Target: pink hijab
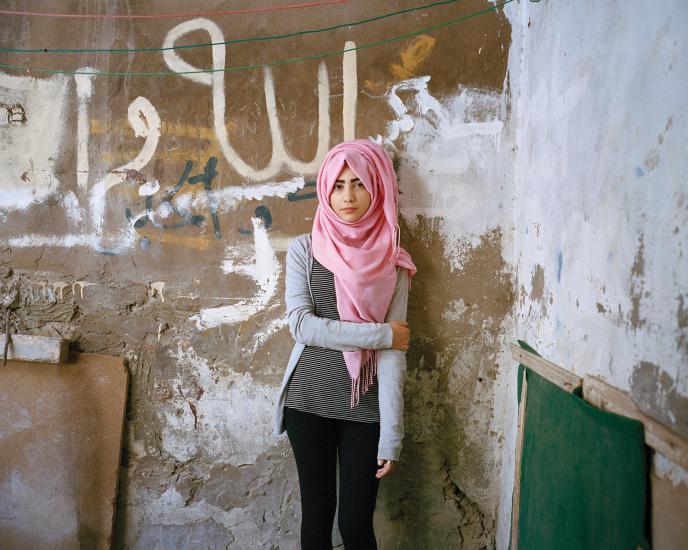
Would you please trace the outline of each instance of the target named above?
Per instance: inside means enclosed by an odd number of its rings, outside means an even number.
[[[407,252],[399,246],[400,232],[398,222],[398,187],[392,161],[381,146],[367,140],[350,140],[339,144],[329,151],[319,171],[317,179],[317,192],[319,203],[313,222],[312,241],[314,258],[334,274],[338,313],[342,321],[384,323],[396,284],[396,265],[407,268],[410,277],[415,274],[416,268]],[[371,196],[371,204],[365,214],[356,222],[346,222],[339,218],[330,205],[329,198],[337,178],[346,164],[357,175]],[[377,368],[377,355],[375,350],[342,352],[352,381],[351,408],[358,404],[361,395],[366,393],[374,380]]]

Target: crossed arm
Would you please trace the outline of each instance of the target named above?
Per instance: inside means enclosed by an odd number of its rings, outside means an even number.
[[[403,351],[407,350],[409,333],[406,321],[406,308],[408,289],[407,272],[398,273],[395,291],[384,323],[362,323],[336,320],[320,317],[315,314],[308,281],[308,256],[305,251],[294,248],[301,245],[295,240],[288,249],[286,263],[287,267],[285,299],[290,331],[295,341],[305,345],[322,347],[342,351],[355,351],[363,349],[381,350],[394,348]]]
[[[408,347],[409,332],[406,320],[408,297],[408,271],[398,267],[396,287],[384,323],[361,323],[332,320],[315,315],[308,280],[308,265],[309,257],[301,242],[294,240],[287,253],[286,290],[285,296],[290,332],[296,341],[305,345],[322,347],[344,351],[354,351],[362,349],[378,349],[377,367],[378,393],[380,408],[380,438],[377,457],[381,460],[398,460],[404,434],[403,408],[404,403],[403,392],[406,363],[405,351]],[[376,475],[381,478],[393,472],[395,467],[393,463],[384,465]]]

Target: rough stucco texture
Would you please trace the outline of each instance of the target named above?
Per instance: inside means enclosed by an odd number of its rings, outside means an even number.
[[[680,434],[688,436],[688,400],[686,308],[688,301],[688,219],[685,150],[688,133],[684,94],[688,74],[686,25],[688,5],[678,1],[656,4],[610,1],[602,6],[594,2],[549,2],[508,6],[507,12],[514,34],[509,63],[515,143],[513,258],[506,259],[516,267],[517,302],[515,312],[516,334],[549,359],[582,375],[593,374],[630,393],[643,410]],[[669,477],[688,492],[687,473],[657,454],[654,473]],[[507,509],[511,491],[506,483],[501,509]],[[501,533],[506,533],[507,525],[500,525]]]
[[[688,133],[680,90],[688,74],[688,64],[679,53],[686,44],[682,24],[688,14],[683,3],[677,2],[658,13],[647,6],[632,6],[616,1],[608,5],[605,15],[589,19],[572,3],[531,8],[525,42],[527,64],[522,65],[520,96],[514,107],[519,127],[516,185],[520,193],[514,207],[519,296],[518,331],[545,356],[580,373],[600,374],[614,385],[631,392],[644,409],[684,435],[688,435],[685,368],[688,363],[685,342],[688,264],[685,260],[687,208],[685,163],[681,152]],[[612,20],[616,31],[611,48],[597,48]],[[550,26],[555,16],[566,23]]]
[[[16,302],[19,331],[68,337],[77,350],[125,356],[131,376],[115,534],[116,546],[131,548],[298,548],[299,496],[295,467],[286,437],[272,436],[273,405],[292,343],[286,324],[283,297],[284,254],[290,239],[309,230],[316,203],[311,182],[327,148],[347,137],[370,137],[384,142],[399,158],[403,243],[419,266],[408,310],[413,335],[407,380],[407,435],[399,473],[383,482],[375,520],[383,548],[486,548],[495,547],[505,411],[496,399],[498,371],[511,368],[502,351],[515,295],[513,276],[504,258],[510,232],[511,155],[506,77],[511,28],[503,13],[492,12],[464,23],[360,52],[262,70],[151,78],[0,73],[0,151],[1,295]],[[374,3],[350,3],[317,9],[208,20],[90,20],[74,33],[74,20],[22,18],[0,30],[1,42],[19,47],[125,48],[203,42],[297,30],[361,19],[381,13]],[[430,26],[486,8],[487,2],[471,1],[351,29],[277,42],[152,53],[24,56],[21,61],[34,66],[109,71],[157,71],[245,65],[343,48],[347,40],[363,44]],[[163,8],[138,1],[103,6],[74,1],[60,4],[60,12],[126,11],[147,13]],[[193,5],[198,11],[224,9],[223,3],[207,1]],[[164,10],[185,11],[188,4],[168,1]],[[384,4],[387,11],[415,5],[400,1]],[[10,1],[6,9],[28,9],[28,2]]]
[[[680,397],[688,392],[682,369],[688,362],[685,346],[685,307],[688,277],[688,264],[685,260],[686,174],[681,152],[687,133],[680,90],[688,71],[688,64],[679,54],[686,41],[680,21],[685,21],[686,9],[680,1],[658,13],[648,7],[613,2],[604,17],[587,18],[573,3],[530,10],[525,49],[528,61],[516,105],[519,134],[516,168],[519,197],[514,206],[520,304],[519,328],[543,354],[579,372],[599,374],[645,403],[647,411],[661,416],[674,409],[676,415],[669,425],[686,436],[688,428]],[[597,48],[611,21],[616,22],[613,48]],[[670,394],[676,392],[672,408],[659,404],[659,394]],[[567,23],[549,27],[555,15]],[[652,389],[645,384],[649,378],[656,381]],[[556,58],[557,71],[550,70]],[[663,372],[671,381],[661,381]]]
[[[408,355],[406,437],[399,474],[383,481],[375,521],[382,548],[503,548],[508,542],[515,431],[515,370],[507,350],[514,337],[523,338],[550,359],[581,374],[595,374],[631,393],[646,412],[687,436],[688,273],[685,259],[688,204],[683,148],[688,132],[682,95],[688,77],[685,3],[560,2],[510,3],[505,10],[408,39],[329,58],[250,71],[151,78],[0,73],[0,291],[4,302],[17,305],[17,330],[71,338],[75,349],[126,357],[131,380],[115,534],[118,548],[298,548],[299,492],[289,442],[271,435],[273,404],[291,346],[283,304],[284,253],[290,239],[309,230],[316,203],[311,182],[327,147],[347,137],[370,137],[386,144],[398,157],[403,242],[419,267],[408,306],[413,345]],[[375,3],[346,3],[317,9],[230,18],[120,21],[91,19],[74,32],[74,20],[24,17],[0,29],[2,43],[22,47],[125,48],[206,42],[319,27],[378,15]],[[349,29],[283,41],[135,54],[27,55],[16,61],[43,67],[111,71],[176,71],[237,66],[310,55],[411,32],[486,8],[488,2],[473,0]],[[110,10],[152,13],[150,5],[136,0],[124,6],[63,1],[61,12]],[[658,455],[654,474],[684,491],[688,474]],[[226,8],[220,2],[196,3],[198,11]],[[166,2],[166,11],[186,11],[185,2]],[[29,2],[9,1],[6,9],[29,9]],[[389,11],[414,5],[397,1],[384,4]]]

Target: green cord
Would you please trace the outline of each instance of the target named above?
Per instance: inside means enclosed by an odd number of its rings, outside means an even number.
[[[340,55],[350,51],[356,51],[408,38],[432,31],[494,11],[515,0],[506,0],[489,8],[452,20],[430,27],[395,37],[342,50],[332,51],[310,56],[280,60],[260,64],[212,69],[172,72],[174,71],[148,72],[110,72],[88,71],[73,71],[56,69],[34,68],[23,66],[6,65],[0,64],[0,68],[5,69],[56,74],[107,76],[167,76],[219,72],[231,72],[261,68]]]
[[[150,47],[146,48],[118,49],[49,49],[45,48],[29,49],[0,48],[0,52],[17,53],[117,53],[144,52],[154,52],[178,49],[186,49],[206,47],[211,47],[217,45],[226,45],[249,42],[291,38],[303,35],[326,32],[348,27],[353,27],[416,11],[437,7],[459,2],[461,0],[445,0],[405,9],[353,22],[345,23],[323,28],[305,30],[285,34],[262,37],[256,37],[237,39],[214,43],[202,43],[174,46],[164,48]]]

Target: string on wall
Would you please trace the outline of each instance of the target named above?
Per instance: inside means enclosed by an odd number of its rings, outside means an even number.
[[[217,45],[228,45],[259,41],[267,41],[292,38],[312,34],[321,33],[358,26],[413,12],[455,4],[463,0],[443,0],[403,9],[355,21],[346,22],[335,25],[320,28],[304,30],[281,34],[266,36],[233,39],[220,42],[210,42],[180,45],[175,45],[168,47],[115,48],[77,48],[73,49],[63,48],[39,48],[25,49],[0,47],[0,52],[17,53],[119,53],[154,52],[159,52],[176,49],[184,49],[205,48]]]
[[[9,15],[31,17],[66,18],[81,19],[163,19],[218,16],[227,15],[236,15],[275,11],[284,11],[294,9],[317,7],[336,4],[342,4],[351,2],[351,0],[323,0],[318,1],[295,4],[276,6],[213,11],[205,12],[186,12],[151,14],[77,14],[65,13],[43,12],[0,10],[0,15]]]
[[[487,8],[425,28],[384,39],[339,50],[327,51],[312,55],[271,61],[248,65],[229,67],[182,71],[121,72],[117,71],[92,71],[61,69],[54,69],[21,65],[0,64],[0,69],[4,69],[29,73],[42,73],[55,74],[139,77],[148,77],[171,76],[182,74],[190,74],[220,72],[231,72],[256,69],[342,55],[347,52],[361,50],[413,37],[466,21],[498,10],[515,0],[505,0]],[[370,19],[377,20],[404,12],[420,10],[424,7],[417,7]],[[297,34],[302,34],[332,30],[327,28],[308,31],[301,31]],[[459,0],[450,0],[443,2],[437,2],[431,5],[436,6],[453,3]],[[263,39],[270,39],[283,38],[280,36],[266,37]],[[99,51],[97,50],[72,50],[76,52]],[[340,28],[347,25],[339,25],[334,28]],[[218,43],[223,45],[232,41]],[[161,49],[157,48],[150,51],[158,51]],[[7,48],[1,51],[12,51]],[[251,39],[243,39],[247,42]],[[206,46],[214,44],[203,44]],[[62,50],[52,50],[57,52]],[[367,20],[363,22],[371,22]]]

